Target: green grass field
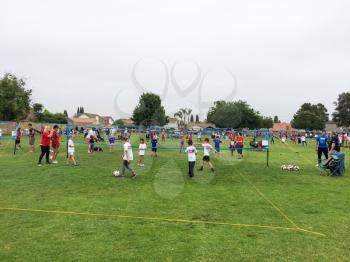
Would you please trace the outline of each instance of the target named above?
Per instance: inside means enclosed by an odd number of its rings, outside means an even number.
[[[340,178],[321,176],[316,164],[315,144],[310,143],[308,149],[297,145],[284,145],[277,143],[271,146],[270,157],[270,166],[266,168],[266,154],[246,150],[243,162],[231,157],[228,151],[223,151],[221,158],[212,160],[216,170],[214,175],[208,169],[201,173],[197,171],[193,180],[187,176],[187,156],[175,150],[160,149],[158,158],[146,157],[146,166],[141,168],[134,164],[138,177],[113,178],[110,173],[117,168],[121,170],[121,147],[114,153],[105,152],[89,155],[85,145],[77,146],[77,159],[80,165],[76,167],[65,165],[65,152],[60,153],[58,165],[37,167],[39,149],[33,154],[28,152],[27,140],[23,140],[21,149],[13,156],[13,142],[3,141],[0,149],[0,261],[100,261],[133,260],[158,261],[262,261],[266,260],[285,261],[349,261],[350,225],[350,181],[348,171],[345,176]],[[303,169],[300,173],[280,171],[281,164],[299,164]],[[178,147],[178,142],[169,141],[159,147]],[[198,160],[203,156],[200,150]],[[197,160],[196,169],[200,166]]]

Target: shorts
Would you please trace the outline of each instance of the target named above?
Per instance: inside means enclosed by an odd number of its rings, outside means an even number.
[[[35,143],[35,137],[29,137],[29,145],[33,146]]]
[[[232,151],[235,151],[235,146],[232,145],[228,148]]]
[[[152,152],[157,152],[157,148],[152,148]]]
[[[60,144],[58,143],[52,143],[52,148],[54,149],[58,149],[60,146]]]
[[[15,144],[20,144],[20,140],[15,140]]]
[[[220,148],[215,148],[215,150],[216,152],[220,152]]]
[[[74,156],[75,151],[68,151],[68,155],[70,156]]]
[[[203,161],[208,162],[210,162],[210,156],[204,156],[203,159]]]

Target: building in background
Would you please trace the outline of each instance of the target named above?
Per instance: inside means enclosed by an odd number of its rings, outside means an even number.
[[[77,116],[70,118],[69,119],[69,123],[73,124],[82,125],[95,125],[110,126],[112,125],[114,121],[112,117],[110,116],[101,116],[97,114],[87,113],[83,113],[78,116]]]

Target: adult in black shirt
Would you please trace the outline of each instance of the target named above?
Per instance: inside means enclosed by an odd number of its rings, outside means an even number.
[[[333,132],[332,135],[332,136],[330,140],[329,147],[329,151],[331,152],[333,151],[340,152],[340,147],[339,138],[337,134],[338,133]]]

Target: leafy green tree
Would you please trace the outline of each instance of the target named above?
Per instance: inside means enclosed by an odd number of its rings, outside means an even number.
[[[68,114],[67,109],[66,111],[65,109],[63,114],[68,118]]]
[[[326,123],[329,119],[329,116],[328,111],[324,105],[320,103],[316,104],[306,103],[304,103],[297,112],[297,115],[299,112],[303,112],[308,111],[313,113],[319,117],[320,119]]]
[[[325,127],[325,122],[318,116],[314,113],[310,111],[302,111],[295,115],[292,121],[292,127],[297,129],[314,130],[323,130]]]
[[[215,102],[213,107],[209,111],[207,115],[207,121],[214,124],[218,127],[223,128],[248,128],[252,129],[261,127],[263,118],[258,111],[256,111],[244,101],[239,101],[233,102],[219,101]]]
[[[329,116],[328,112],[326,108],[323,104],[319,103],[318,104],[304,103],[296,113],[293,117],[293,119],[291,123],[293,128],[299,129],[314,130],[323,130],[325,127],[325,125],[329,118]]]
[[[30,106],[32,90],[26,89],[25,86],[25,82],[23,79],[19,79],[15,76],[11,74],[5,74],[0,80],[0,119],[6,121],[18,119],[19,120],[25,118],[29,114],[30,110]]]
[[[138,104],[134,109],[132,118],[133,122],[137,125],[142,125],[146,126],[157,125],[164,126],[168,121],[168,117],[166,116],[164,107],[161,104],[161,100],[159,96],[155,94],[151,93],[143,93],[140,98]]]
[[[66,124],[67,122],[67,117],[62,113],[51,113],[46,108],[42,114],[42,117],[40,121],[45,123],[49,123]]]
[[[34,103],[32,106],[33,111],[34,115],[34,121],[41,122],[42,122],[44,106],[42,104],[38,103]]]
[[[194,118],[193,114],[191,114],[190,121],[191,122],[193,123],[194,122]]]
[[[121,119],[117,119],[119,120],[115,120],[113,124],[114,125],[120,127],[124,127],[124,121]]]
[[[274,122],[272,118],[270,117],[262,117],[261,119],[261,123],[260,128],[266,128],[268,129],[273,127]]]
[[[336,122],[337,126],[349,127],[350,125],[350,92],[344,92],[339,95],[338,98],[337,102],[334,103],[336,107],[334,112],[332,116],[333,116],[333,121]]]

